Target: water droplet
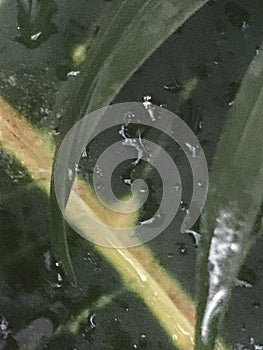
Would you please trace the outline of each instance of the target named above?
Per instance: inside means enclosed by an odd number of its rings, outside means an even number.
[[[137,150],[138,153],[137,158],[134,163],[137,166],[143,157],[145,151],[146,153],[146,150],[142,141],[141,135],[141,131],[139,131],[139,136],[137,139],[133,138],[127,137],[125,127],[126,126],[122,125],[120,131],[119,129],[119,133],[123,139],[124,139],[122,143],[124,146],[128,146],[133,147]]]
[[[144,102],[143,103],[143,104],[145,108],[148,112],[152,121],[155,121],[156,119],[155,114],[154,116],[154,111],[155,107],[153,106],[151,101],[152,99],[153,98],[149,95],[147,95],[143,97]]]
[[[245,26],[250,22],[249,19],[249,15],[247,11],[236,3],[232,1],[230,1],[227,5],[225,11],[226,16],[231,24],[237,28],[239,29],[243,27],[243,25]]]
[[[258,56],[260,52],[260,48],[258,45],[255,49],[255,55]]]
[[[187,253],[187,247],[185,243],[183,242],[178,242],[177,245],[179,252],[183,255]]]
[[[236,282],[236,286],[239,287],[251,288],[252,286],[251,284],[245,281],[241,280],[237,280]]]
[[[238,285],[240,286],[247,287],[255,285],[257,278],[257,276],[255,272],[250,268],[244,265],[241,269],[238,275],[239,284]]]
[[[181,188],[181,186],[177,184],[177,185],[174,186],[175,191],[178,192],[179,192],[179,191]]]
[[[73,179],[73,173],[72,169],[68,168],[68,177],[71,182]]]
[[[94,168],[94,171],[97,175],[102,176],[103,176],[102,172],[98,165],[96,164]]]
[[[153,223],[156,219],[156,218],[154,215],[152,218],[145,220],[141,222],[140,221],[140,225],[148,225]]]
[[[89,320],[91,328],[96,328],[97,325],[96,324],[94,319],[96,315],[95,313],[93,314],[89,317]]]
[[[182,200],[180,203],[180,210],[184,212],[188,212],[189,205]]]
[[[88,156],[86,149],[84,149],[81,155],[82,158],[87,158]]]
[[[1,337],[0,338],[6,339],[8,337],[9,331],[8,329],[9,323],[6,318],[2,315],[1,317],[0,324],[0,333]]]
[[[163,88],[167,91],[171,92],[172,93],[179,93],[181,90],[181,84],[175,81],[175,82],[170,83],[163,86]]]
[[[261,306],[259,302],[253,302],[252,305],[254,308],[255,309],[261,308],[259,307]]]
[[[71,71],[67,73],[67,76],[76,76],[80,74],[80,71]]]
[[[254,346],[254,350],[263,350],[263,345],[255,344],[257,343],[253,337],[251,337],[249,341],[249,344]]]
[[[196,158],[199,150],[199,146],[197,145],[195,146],[189,143],[185,143],[185,145],[190,152],[192,158]]]
[[[102,184],[98,184],[97,183],[96,188],[100,193],[104,191],[105,190],[105,186]]]
[[[217,55],[214,59],[214,64],[217,65],[221,65],[222,63],[222,58],[218,56]]]
[[[124,179],[124,181],[123,182],[128,185],[131,185],[132,184],[132,180],[130,179]]]
[[[250,28],[250,26],[248,22],[244,21],[243,22],[241,27],[243,32]]]
[[[62,111],[56,113],[56,117],[57,119],[61,119],[62,115]]]
[[[197,127],[200,131],[203,127],[203,122],[201,119],[198,123]]]
[[[32,41],[36,41],[40,36],[42,33],[41,31],[40,31],[36,33],[31,35],[31,37],[30,37]]]
[[[135,122],[136,118],[135,119],[135,114],[131,112],[127,112],[129,113],[126,113],[124,117],[124,121],[126,126],[131,123]]]
[[[17,83],[17,80],[15,76],[13,75],[11,76],[9,76],[8,80],[7,80],[9,84],[13,87],[15,87]]]
[[[80,171],[79,165],[77,162],[75,165],[75,171],[76,173]]]

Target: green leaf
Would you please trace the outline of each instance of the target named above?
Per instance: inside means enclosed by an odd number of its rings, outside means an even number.
[[[63,131],[67,130],[78,120],[82,118],[85,114],[110,104],[128,80],[155,50],[175,31],[199,9],[209,0],[189,0],[185,1],[179,0],[147,0],[143,2],[139,0],[130,1],[128,0],[116,0],[110,13],[102,22],[100,31],[93,40],[88,51],[86,60],[82,67],[81,72],[77,77],[70,77],[58,95],[58,109],[64,106],[64,122]]]
[[[158,47],[179,27],[204,4],[209,0],[149,0],[145,1],[137,0],[115,0],[110,14],[104,20],[97,36],[93,38],[79,76],[72,78],[62,86],[61,91],[57,98],[58,102],[56,108],[56,112],[64,106],[61,138],[80,119],[86,114],[111,103],[121,89],[133,74]],[[59,217],[55,214],[55,234],[52,240],[61,253],[59,256],[65,266],[71,270],[67,273],[72,274],[65,231],[60,228],[64,225],[59,222]],[[64,201],[67,201],[74,177],[70,180],[66,174],[60,181],[65,185]],[[68,147],[69,156],[67,166],[74,174],[75,165],[69,160],[76,159],[71,153],[71,143]],[[79,135],[75,135],[73,142],[77,142]],[[50,197],[55,198],[54,194]]]
[[[38,1],[21,0],[17,0],[18,23],[20,30],[20,35],[15,39],[19,42],[27,47],[32,49],[37,47],[49,38],[53,34],[57,33],[57,28],[52,22],[52,17],[57,11],[57,6],[54,0]]]
[[[51,232],[51,245],[53,253],[55,254],[62,263],[64,270],[67,275],[69,280],[73,286],[77,286],[77,279],[72,264],[68,246],[67,237],[67,231],[68,225],[62,215],[55,196],[55,192],[53,186],[53,180],[52,182],[50,196],[51,210],[53,225]]]
[[[215,340],[218,333],[231,296],[231,292],[235,285],[239,270],[251,247],[262,232],[263,170],[263,144],[262,140],[263,130],[262,112],[263,108],[263,46],[260,51],[250,65],[238,93],[221,137],[213,164],[207,201],[201,221],[202,238],[197,267],[197,286],[198,304],[196,338],[196,349],[209,350],[214,348]]]

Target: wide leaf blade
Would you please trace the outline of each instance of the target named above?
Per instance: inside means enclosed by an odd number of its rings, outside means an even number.
[[[58,97],[59,104],[56,108],[61,108],[61,104],[65,103],[61,136],[64,137],[66,132],[80,119],[87,113],[95,110],[111,103],[121,89],[133,74],[143,63],[164,41],[208,0],[189,0],[185,1],[171,0],[148,0],[143,2],[136,0],[132,2],[128,0],[122,1],[116,0],[113,5],[112,11],[109,16],[105,18],[98,36],[93,39],[85,62],[79,76],[66,83]],[[68,144],[68,153],[67,168],[74,174],[70,179],[66,173],[60,180],[65,184],[64,199],[66,203],[76,175],[75,171],[76,165],[71,161],[77,157],[72,153],[72,145]],[[67,249],[66,236],[65,230],[56,233],[57,245]],[[62,221],[59,225],[59,218],[55,217],[56,227],[62,227]],[[64,265],[70,266],[70,260],[65,260]],[[75,135],[73,142],[78,142],[78,135]],[[55,199],[54,194],[50,197]]]

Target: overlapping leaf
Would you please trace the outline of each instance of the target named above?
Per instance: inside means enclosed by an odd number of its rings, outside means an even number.
[[[263,91],[263,53],[262,48],[251,64],[242,82],[241,88],[236,98],[221,138],[213,165],[208,198],[202,220],[201,230],[203,239],[199,254],[197,290],[199,299],[196,342],[196,349],[212,350],[219,329],[241,266],[251,247],[255,242],[262,229],[263,173]]]

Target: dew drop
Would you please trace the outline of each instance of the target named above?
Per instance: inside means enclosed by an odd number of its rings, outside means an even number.
[[[252,305],[254,308],[255,309],[261,308],[259,307],[261,306],[259,302],[253,302]]]
[[[96,328],[97,325],[96,324],[94,319],[96,315],[94,312],[89,318],[89,320],[91,328]]]
[[[177,335],[173,334],[172,336],[172,340],[175,341],[177,341],[178,338]]]
[[[243,32],[249,29],[250,27],[249,23],[245,21],[244,20],[241,27]]]
[[[87,158],[88,156],[86,149],[84,149],[81,155],[82,158]]]
[[[180,185],[175,185],[174,188],[176,192],[180,192],[179,191],[181,187]]]
[[[97,183],[96,188],[99,192],[103,192],[105,189],[104,185],[102,184],[98,184]]]
[[[237,280],[236,282],[236,286],[239,287],[251,288],[252,286],[253,285],[245,281],[241,280]]]
[[[67,76],[76,76],[80,74],[80,71],[71,71],[67,73]]]
[[[155,109],[151,102],[152,98],[150,95],[147,95],[143,97],[144,102],[143,103],[143,104],[145,108],[148,112],[152,121],[155,121],[156,119],[155,115],[154,114],[154,109]]]
[[[140,225],[148,225],[153,223],[156,219],[156,218],[154,215],[152,218],[145,220],[141,222],[140,221]]]
[[[185,145],[190,153],[192,158],[196,158],[199,150],[199,146],[197,145],[195,146],[189,143],[185,143]]]
[[[180,210],[187,213],[188,212],[188,208],[189,208],[188,204],[186,203],[182,200],[180,203]]]
[[[129,113],[126,113],[124,117],[124,121],[126,126],[131,123],[135,122],[135,114],[131,112],[127,112]]]
[[[181,253],[179,254],[185,255],[187,252],[187,247],[185,243],[184,242],[181,242],[177,243],[178,251]]]
[[[73,179],[73,173],[72,169],[68,168],[68,177],[71,182]]]
[[[17,84],[17,80],[15,76],[13,75],[14,76],[9,76],[8,80],[7,80],[9,84],[13,87],[15,87]]]
[[[102,172],[99,166],[96,164],[94,168],[94,171],[97,175],[102,176],[103,176]]]
[[[169,83],[163,86],[163,87],[165,90],[170,92],[171,93],[179,93],[181,90],[181,84],[175,81],[176,82]]]
[[[9,323],[6,318],[2,315],[0,322],[0,332],[1,338],[6,339],[8,337],[9,331],[8,329]]]
[[[132,184],[132,180],[130,179],[124,179],[124,181],[123,182],[128,185],[131,185]]]
[[[31,37],[30,37],[32,41],[36,41],[40,36],[42,33],[41,31],[40,31],[36,33],[31,35]]]

